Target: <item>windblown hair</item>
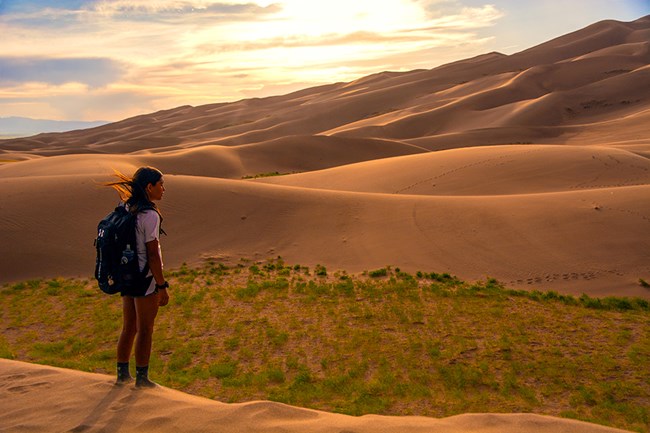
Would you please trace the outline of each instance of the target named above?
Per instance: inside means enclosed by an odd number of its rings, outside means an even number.
[[[124,203],[128,205],[130,212],[137,213],[140,209],[147,208],[153,208],[156,212],[160,213],[155,204],[148,197],[146,189],[149,184],[155,185],[163,176],[162,172],[154,167],[139,167],[131,178],[116,170],[114,175],[118,180],[112,182],[108,182],[104,184],[113,188],[117,191]]]

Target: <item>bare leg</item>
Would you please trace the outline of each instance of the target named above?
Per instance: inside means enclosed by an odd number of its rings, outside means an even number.
[[[135,351],[136,365],[140,366],[144,366],[149,364],[152,342],[152,336],[154,328],[154,323],[158,310],[159,302],[157,293],[148,296],[135,298],[135,310],[137,317],[137,331],[135,343]]]
[[[136,334],[137,326],[135,304],[132,297],[122,296],[123,316],[123,324],[117,347],[117,384],[123,384],[132,380],[129,370],[129,361],[134,339]]]
[[[137,330],[135,342],[135,352],[137,376],[136,377],[136,386],[143,386],[145,387],[154,386],[156,385],[148,380],[148,368],[152,345],[152,338],[154,327],[154,323],[159,307],[159,298],[158,294],[154,294],[144,297],[135,298],[135,308],[137,319]]]
[[[134,298],[127,296],[122,296],[123,312],[123,327],[118,341],[117,352],[117,361],[123,363],[129,362],[130,357],[133,344],[137,330],[137,319]]]

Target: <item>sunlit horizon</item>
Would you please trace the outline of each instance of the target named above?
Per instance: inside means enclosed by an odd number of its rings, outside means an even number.
[[[373,73],[433,68],[442,64],[496,50],[508,55],[603,19],[634,20],[648,13],[646,1],[613,1],[585,0],[573,2],[548,1],[531,6],[508,0],[485,2],[470,0],[385,0],[329,1],[289,0],[248,2],[197,0],[129,0],[99,1],[68,0],[56,2],[31,0],[27,1],[0,1],[0,31],[4,35],[0,50],[0,117],[17,116],[58,120],[114,121],[140,114],[187,105],[197,105],[276,95],[322,84],[350,81]]]

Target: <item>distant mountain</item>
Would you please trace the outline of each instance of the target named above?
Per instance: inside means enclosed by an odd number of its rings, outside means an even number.
[[[60,132],[65,132],[74,130],[90,128],[100,126],[109,123],[105,121],[95,121],[91,122],[79,121],[61,121],[40,119],[36,119],[21,117],[0,117],[0,138],[10,138],[31,136],[39,133]]]

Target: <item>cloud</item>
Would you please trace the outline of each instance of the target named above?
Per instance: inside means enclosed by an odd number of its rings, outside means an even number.
[[[119,63],[110,59],[102,58],[53,58],[31,57],[0,57],[0,84],[7,85],[18,83],[36,82],[57,85],[68,83],[81,83],[93,87],[101,87],[117,81],[125,74],[124,67]]]
[[[61,1],[9,0],[0,0],[0,16],[6,24],[27,28],[73,29],[84,31],[91,30],[92,25],[104,26],[109,23],[126,22],[177,24],[187,23],[193,26],[211,25],[216,21],[223,22],[256,21],[266,19],[283,10],[277,2],[262,6],[254,2],[234,3],[221,1],[195,0],[94,0],[90,1],[72,0]]]
[[[253,51],[301,48],[311,48],[343,46],[348,47],[357,46],[361,48],[370,46],[381,47],[381,52],[388,53],[395,51],[413,50],[424,47],[432,47],[457,43],[459,41],[465,42],[470,39],[478,39],[471,33],[451,30],[443,27],[430,27],[417,29],[408,29],[387,33],[364,31],[357,31],[349,33],[333,33],[314,36],[294,35],[249,41],[214,43],[201,44],[196,47],[196,54],[200,56],[213,55],[221,53],[234,52],[244,53]]]
[[[389,34],[366,31],[357,31],[349,33],[332,33],[314,36],[298,35],[293,35],[250,41],[244,41],[232,43],[214,44],[206,44],[196,48],[200,51],[211,53],[229,51],[250,51],[282,48],[310,47],[376,43],[396,43],[402,41],[416,41],[421,40],[421,37],[414,35],[406,35],[397,33]]]
[[[102,0],[96,2],[92,7],[88,9],[88,13],[117,20],[134,21],[165,22],[192,21],[196,26],[201,20],[222,21],[254,21],[265,18],[282,10],[279,4],[273,3],[266,6],[261,6],[255,3],[233,3],[192,0],[169,0],[163,1],[137,0]]]
[[[404,0],[329,0],[325,2],[318,0],[62,0],[56,1],[0,0],[0,30],[4,43],[0,45],[0,89],[3,95],[23,93],[31,98],[0,107],[7,114],[43,113],[77,119],[115,119],[130,115],[187,104],[195,105],[233,100],[248,96],[266,96],[329,82],[352,80],[377,71],[433,67],[466,52],[471,55],[485,43],[486,38],[477,36],[477,30],[493,26],[501,12],[492,6],[480,4],[468,9],[466,1]],[[444,14],[437,13],[435,7],[447,7]]]
[[[0,0],[0,14],[21,13],[26,13],[46,9],[77,10],[96,2],[96,0]]]
[[[0,13],[4,14],[36,12],[46,10],[63,10],[72,11],[91,10],[107,12],[136,12],[155,13],[159,12],[196,13],[208,12],[215,13],[242,13],[254,11],[275,10],[279,7],[276,3],[271,3],[266,6],[261,6],[254,2],[241,2],[204,0],[75,0],[0,0]]]
[[[154,111],[164,107],[169,108],[183,104],[177,103],[164,103],[164,98],[136,89],[131,90],[119,89],[84,89],[69,85],[59,86],[43,85],[22,85],[13,89],[11,93],[15,96],[0,97],[0,117],[11,116],[18,116],[34,118],[38,117],[59,120],[71,119],[89,121],[95,121],[99,119],[113,121]],[[162,106],[159,100],[163,101]]]

